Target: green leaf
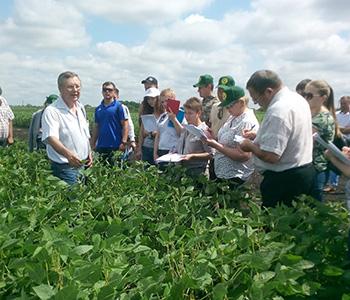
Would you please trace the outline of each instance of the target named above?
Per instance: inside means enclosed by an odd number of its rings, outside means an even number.
[[[219,300],[224,299],[227,293],[227,284],[225,283],[218,283],[218,284],[214,286],[213,291],[213,299],[215,300]]]
[[[326,266],[323,272],[323,274],[327,276],[334,277],[341,276],[344,272],[344,270],[338,267],[329,265],[327,266]]]
[[[56,300],[74,300],[78,299],[79,290],[74,286],[67,286],[65,287],[59,291],[57,293],[54,298]]]
[[[55,293],[51,286],[42,284],[43,285],[41,285],[34,287],[33,288],[33,289],[36,294],[41,300],[45,300],[49,299],[55,295]]]
[[[93,249],[93,246],[91,245],[82,245],[78,246],[73,249],[73,253],[77,254],[78,255],[82,255],[88,252],[92,249]]]

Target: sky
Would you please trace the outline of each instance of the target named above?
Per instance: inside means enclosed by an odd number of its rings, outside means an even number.
[[[96,106],[102,100],[101,86],[104,81],[114,81],[119,88],[121,100],[141,101],[145,92],[141,81],[150,75],[157,78],[161,89],[174,88],[178,99],[183,102],[190,97],[199,95],[193,86],[201,74],[211,74],[216,84],[221,75],[232,75],[239,86],[244,87],[251,74],[260,69],[271,69],[278,73],[286,86],[293,90],[299,81],[306,78],[326,80],[333,88],[336,100],[345,95],[350,95],[350,0],[179,0],[173,1],[153,0],[0,0],[0,85],[8,102],[13,105],[27,104],[41,105],[48,94],[57,93],[57,78],[60,73],[69,70],[78,73],[82,82],[81,103]]]

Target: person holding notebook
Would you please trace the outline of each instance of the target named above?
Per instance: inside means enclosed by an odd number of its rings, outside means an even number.
[[[251,114],[246,104],[247,103],[244,91],[241,87],[237,86],[230,87],[228,86],[222,86],[222,96],[223,100],[220,105],[229,111],[230,117],[220,129],[217,136],[217,140],[213,138],[208,138],[206,141],[208,145],[216,149],[214,157],[214,171],[218,181],[227,181],[232,189],[234,189],[245,182],[251,175],[254,171],[254,168],[251,153],[246,153],[240,149],[240,142],[239,138],[243,139],[241,136],[244,130],[258,130],[259,124],[254,114]]]
[[[187,170],[187,174],[190,176],[197,176],[204,173],[208,164],[208,160],[212,157],[213,153],[213,149],[206,144],[202,142],[201,137],[194,134],[185,129],[183,129],[182,133],[177,145],[177,153],[182,154],[182,159],[181,163]],[[200,100],[196,97],[192,97],[186,101],[184,105],[185,113],[185,117],[188,124],[196,126],[197,129],[203,130],[204,133],[208,132],[208,127],[205,122],[201,122],[202,105]]]
[[[175,150],[177,143],[181,133],[182,128],[181,124],[184,118],[184,114],[183,110],[179,108],[180,101],[176,100],[175,92],[172,89],[168,88],[161,91],[160,96],[160,102],[164,112],[159,118],[157,122],[157,130],[155,136],[154,149],[153,156],[155,161],[159,157],[168,153]],[[172,106],[168,105],[169,102],[172,102]],[[172,111],[178,109],[178,111]]]

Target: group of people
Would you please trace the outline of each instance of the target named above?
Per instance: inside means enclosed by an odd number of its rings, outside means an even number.
[[[193,87],[197,88],[199,97],[191,97],[175,112],[168,104],[176,99],[176,93],[170,88],[159,90],[157,78],[150,76],[140,82],[144,85],[145,93],[139,112],[139,135],[136,143],[134,127],[128,108],[119,101],[119,90],[113,82],[108,81],[102,84],[102,101],[95,111],[93,128],[91,136],[84,106],[79,102],[81,83],[79,76],[73,72],[64,72],[58,76],[58,88],[60,96],[52,95],[48,97],[42,110],[33,116],[29,141],[30,150],[45,148],[50,161],[53,174],[70,184],[76,183],[80,176],[80,170],[92,165],[93,156],[92,151],[96,152],[104,163],[111,165],[115,164],[115,152],[133,149],[136,158],[164,167],[164,163],[158,163],[162,156],[175,153],[189,176],[208,175],[211,180],[225,181],[234,189],[246,182],[256,169],[264,176],[260,187],[263,206],[272,207],[282,202],[288,205],[298,196],[302,194],[311,195],[321,201],[324,188],[329,177],[334,182],[334,174],[329,175],[329,161],[347,174],[350,173],[350,167],[344,167],[331,153],[327,153],[312,137],[316,131],[325,141],[333,141],[338,136],[350,136],[350,97],[342,97],[341,102],[341,112],[336,116],[333,91],[327,82],[320,80],[304,80],[298,84],[295,92],[288,89],[275,72],[268,70],[260,70],[251,75],[246,85],[250,97],[265,110],[265,117],[260,125],[253,110],[248,107],[248,98],[243,88],[238,86],[232,76],[222,76],[217,82],[217,97],[213,94],[215,85],[213,77],[208,74],[201,75]],[[142,119],[151,115],[155,120],[155,127],[148,131]],[[13,119],[13,114],[7,113],[8,123]],[[7,127],[12,130],[12,124]]]

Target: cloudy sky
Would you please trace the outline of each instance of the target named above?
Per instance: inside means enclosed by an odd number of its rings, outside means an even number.
[[[11,104],[42,104],[48,94],[57,93],[56,81],[59,73],[68,69],[79,73],[83,86],[81,100],[84,104],[97,105],[101,99],[101,83],[108,80],[116,82],[120,89],[122,99],[138,101],[143,97],[143,86],[140,81],[149,75],[157,77],[161,88],[172,87],[181,101],[198,94],[193,86],[200,74],[211,73],[217,82],[221,75],[231,74],[238,84],[244,87],[249,76],[258,69],[271,69],[279,73],[286,85],[292,88],[303,78],[326,79],[334,89],[336,98],[350,93],[350,0],[178,0],[174,1],[152,0],[0,0],[0,84],[4,95]]]

